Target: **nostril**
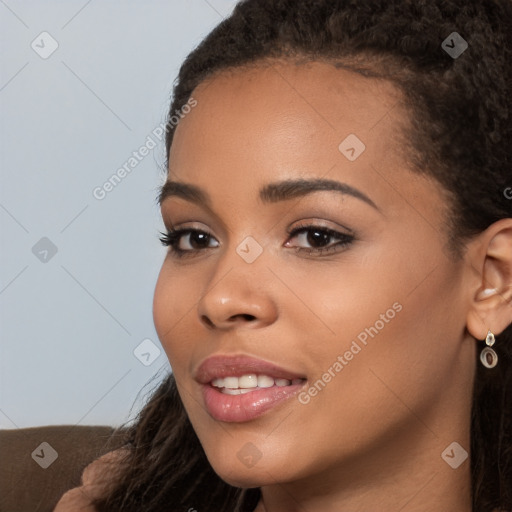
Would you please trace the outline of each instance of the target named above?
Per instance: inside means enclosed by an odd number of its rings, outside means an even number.
[[[230,320],[235,320],[242,319],[248,321],[252,321],[256,320],[256,317],[254,315],[248,314],[238,314],[230,317]]]
[[[253,322],[258,319],[256,316],[249,314],[236,314],[226,318],[225,320],[213,321],[206,315],[201,315],[200,318],[201,322],[208,328],[227,328],[231,327],[238,322]]]
[[[214,323],[205,315],[201,315],[201,321],[207,325],[209,327],[214,327]]]

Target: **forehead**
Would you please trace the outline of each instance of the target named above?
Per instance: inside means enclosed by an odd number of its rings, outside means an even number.
[[[401,98],[400,92],[390,81],[357,73],[348,67],[338,66],[334,63],[315,61],[296,62],[281,60],[268,60],[246,66],[220,71],[200,84],[195,90],[194,95],[218,94],[228,90],[231,96],[227,98],[230,102],[249,97],[261,106],[284,102],[289,108],[293,105],[298,108],[308,106],[320,116],[332,127],[336,127],[336,121],[340,113],[332,111],[334,106],[342,107],[347,115],[350,107],[357,109],[358,105],[367,107],[359,109],[359,119],[363,125],[375,121]]]
[[[414,223],[440,233],[448,209],[441,186],[423,173],[413,172],[407,155],[408,145],[404,144],[410,128],[409,117],[400,91],[387,81],[362,76],[326,63],[313,62],[303,65],[277,64],[223,72],[201,84],[192,94],[198,104],[179,122],[169,156],[169,180],[185,182],[200,187],[212,197],[215,209],[227,218],[236,210],[242,219],[261,212],[257,193],[268,184],[286,180],[307,179],[327,179],[336,180],[362,191],[376,203],[389,221],[411,223],[411,230],[419,229]],[[356,158],[349,159],[346,150],[352,146],[358,151]]]
[[[280,159],[289,160],[318,158],[318,152],[330,154],[337,159],[339,155],[339,145],[349,134],[355,134],[367,147],[383,154],[390,148],[389,142],[399,133],[398,125],[406,118],[401,112],[399,91],[387,81],[364,77],[343,69],[338,69],[327,63],[313,62],[296,65],[292,63],[273,62],[254,66],[224,71],[200,84],[192,94],[198,105],[178,125],[169,157],[171,169],[209,153],[221,158],[245,151],[246,158],[272,156],[274,161]],[[394,123],[393,129],[389,131],[390,122]]]

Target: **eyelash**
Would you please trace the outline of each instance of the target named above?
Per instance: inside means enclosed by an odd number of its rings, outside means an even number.
[[[325,247],[316,248],[294,247],[295,252],[300,253],[306,252],[309,255],[314,255],[321,256],[327,254],[331,254],[349,246],[355,239],[354,235],[339,232],[322,226],[312,225],[300,225],[287,232],[290,238],[294,238],[299,234],[314,231],[320,232],[333,238],[340,240],[339,242]],[[209,236],[211,236],[207,231],[189,228],[172,229],[165,233],[159,233],[162,235],[159,239],[163,245],[169,247],[171,253],[178,257],[183,257],[192,256],[203,249],[184,250],[179,248],[178,245],[184,235],[195,233],[200,233]]]

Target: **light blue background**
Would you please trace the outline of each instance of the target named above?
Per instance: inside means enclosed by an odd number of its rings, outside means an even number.
[[[232,8],[236,0],[101,1],[97,0],[26,1],[0,0],[0,134],[1,138],[0,219],[0,429],[55,424],[120,424],[126,420],[138,393],[157,371],[169,368],[164,352],[147,367],[134,356],[134,349],[147,338],[161,349],[152,322],[152,293],[165,251],[157,239],[161,224],[155,198],[163,179],[164,149],[162,141],[101,201],[91,192],[111,177],[165,118],[173,82],[184,57]],[[45,236],[59,249],[46,263],[34,256],[32,247]],[[58,50],[43,60],[31,47],[33,41],[48,50],[50,44],[37,37],[46,30],[58,43]]]

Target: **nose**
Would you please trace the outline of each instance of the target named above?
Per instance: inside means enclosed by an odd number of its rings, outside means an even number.
[[[208,290],[202,297],[198,303],[197,310],[200,322],[210,329],[228,330],[242,327],[255,328],[268,326],[276,321],[278,313],[275,301],[272,296],[271,287],[261,274],[265,272],[266,268],[261,268],[257,273],[245,268],[248,264],[242,261],[242,264],[231,268],[222,275],[216,273],[212,280]],[[268,272],[270,278],[272,273]]]

